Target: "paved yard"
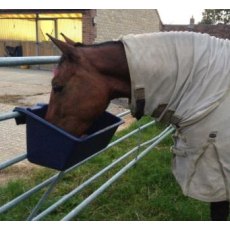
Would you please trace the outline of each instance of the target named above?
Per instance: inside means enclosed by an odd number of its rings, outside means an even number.
[[[50,86],[50,82],[52,77],[52,73],[48,71],[24,70],[17,68],[0,68],[0,113],[8,112],[13,110],[15,106],[24,105],[31,105],[40,102],[48,103],[49,98]],[[0,131],[1,135],[0,142],[0,162],[10,159],[15,156],[26,152],[25,129],[25,125],[16,126],[14,119],[0,122]]]
[[[37,103],[48,103],[49,99],[50,88],[50,84],[52,77],[52,72],[50,71],[33,70],[27,69],[27,70],[16,68],[0,68],[0,113],[3,113],[11,111],[17,106],[21,105],[30,106]],[[13,119],[1,122],[0,123],[0,162],[10,159],[15,156],[26,152],[25,133],[25,125],[16,126],[15,121]],[[111,103],[108,109],[111,113],[117,114],[126,110],[124,107],[128,102],[121,100],[117,100]]]

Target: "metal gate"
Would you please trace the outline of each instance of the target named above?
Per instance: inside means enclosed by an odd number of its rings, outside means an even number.
[[[27,219],[28,220],[41,220],[59,207],[81,191],[104,174],[120,163],[125,159],[131,156],[133,156],[132,160],[123,167],[109,179],[105,182],[62,218],[61,220],[70,220],[76,216],[87,206],[109,187],[112,184],[122,176],[126,171],[132,167],[170,134],[174,132],[174,127],[169,126],[158,135],[147,141],[140,143],[129,151],[125,153],[112,162],[88,179],[68,193],[64,195],[57,201],[50,205],[47,209],[40,211],[42,206],[57,184],[62,182],[62,177],[67,174],[73,171],[78,167],[86,162],[118,144],[130,137],[150,126],[154,125],[155,121],[153,120],[124,135],[111,143],[105,148],[92,156],[73,166],[65,171],[59,172],[55,175],[43,181],[27,191],[10,201],[9,201],[0,207],[0,215],[26,200],[42,189],[47,188],[34,207]],[[28,57],[6,58],[0,58],[0,66],[11,66],[24,65],[49,64],[58,62],[60,57],[56,56],[46,57]],[[0,163],[0,170],[3,170],[17,163],[26,159],[27,154],[22,154],[14,158]],[[22,116],[19,112],[14,112],[2,113],[1,110],[0,118],[0,122]],[[123,117],[130,113],[129,111],[122,113],[116,116]],[[140,147],[145,147],[143,151],[139,151]]]

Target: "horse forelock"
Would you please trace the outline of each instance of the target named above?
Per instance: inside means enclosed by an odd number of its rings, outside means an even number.
[[[62,65],[66,62],[68,62],[68,58],[67,60],[65,53],[64,55],[63,53],[58,63],[57,62],[57,66],[52,70],[54,76],[57,76],[60,72],[60,68],[64,66]]]
[[[62,55],[56,67],[52,70],[53,74],[54,77],[63,75],[64,77],[68,71],[68,73],[69,73],[74,71],[76,66],[80,65],[77,57],[71,57],[70,55],[62,54]]]

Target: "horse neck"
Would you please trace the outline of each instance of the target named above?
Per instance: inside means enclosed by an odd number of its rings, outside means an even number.
[[[122,97],[131,98],[131,87],[129,70],[125,52],[124,47],[122,43],[118,41],[119,42],[110,42],[99,45],[92,46],[90,49],[90,54],[86,56],[89,57],[90,65],[94,66],[106,82],[109,89],[110,99],[118,98]]]

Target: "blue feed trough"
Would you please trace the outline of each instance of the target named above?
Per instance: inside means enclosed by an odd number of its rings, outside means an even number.
[[[123,122],[121,119],[105,111],[94,123],[87,132],[85,137],[81,138],[74,136],[51,124],[44,119],[48,106],[47,104],[39,104],[30,108],[18,107],[13,110],[25,115],[15,119],[17,124],[26,124],[27,148],[27,157],[30,162],[62,171],[70,167],[96,153],[106,147],[117,129]]]

